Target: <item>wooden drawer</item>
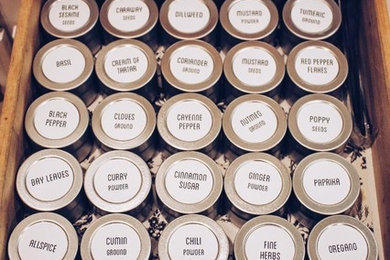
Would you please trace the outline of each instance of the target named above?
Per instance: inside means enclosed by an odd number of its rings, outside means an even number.
[[[370,207],[373,211],[374,228],[380,250],[380,259],[390,259],[390,223],[388,219],[390,215],[390,159],[390,119],[388,115],[390,111],[390,27],[386,0],[343,0],[352,2],[356,7],[363,9],[361,20],[362,24],[359,28],[361,48],[360,54],[363,61],[360,65],[362,80],[367,89],[367,98],[366,102],[373,120],[378,129],[378,135],[372,147],[374,170],[375,174],[371,177],[369,182],[370,190],[376,190],[376,197],[373,193]],[[0,123],[0,259],[6,258],[7,239],[14,224],[17,205],[14,183],[17,170],[24,157],[25,144],[23,122],[26,109],[31,97],[31,81],[32,77],[31,68],[33,56],[39,45],[39,16],[41,0],[22,0],[18,21],[18,28],[13,49],[8,80]]]

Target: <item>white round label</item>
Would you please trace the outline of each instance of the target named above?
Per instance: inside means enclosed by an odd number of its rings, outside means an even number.
[[[249,47],[251,48],[246,48],[240,51],[233,57],[232,64],[233,72],[235,76],[240,81],[246,85],[254,87],[258,86],[262,86],[267,84],[274,79],[277,71],[275,59],[264,49],[253,47]]]
[[[136,138],[145,130],[147,123],[148,119],[146,113],[142,107],[137,103],[133,101],[129,100],[119,100],[108,105],[103,111],[101,118],[101,126],[105,134],[111,138],[117,140],[122,141],[126,141],[131,140]]]
[[[60,31],[67,32],[72,32],[77,30],[81,28],[86,25],[90,18],[91,12],[90,8],[84,1],[76,0],[57,0],[51,5],[49,13],[49,20],[53,27]]]
[[[28,191],[34,198],[38,200],[47,202],[54,201],[58,200],[67,194],[70,190],[73,184],[74,178],[74,174],[72,169],[68,163],[60,158],[53,157],[51,158],[43,158],[33,163],[27,171],[26,180],[26,186]]]
[[[331,82],[338,76],[339,72],[339,64],[336,58],[332,52],[327,49],[315,46],[306,48],[300,51],[296,57],[295,62],[295,69],[298,75],[302,80],[311,85],[318,86],[329,84]]]
[[[231,117],[231,122],[234,133],[241,139],[249,143],[260,143],[269,140],[275,133],[277,129],[278,125],[278,120],[274,112],[270,107],[263,103],[259,102],[252,101],[250,102],[245,102],[237,106],[234,110]]]
[[[42,71],[46,78],[55,83],[65,84],[73,81],[80,77],[84,70],[86,65],[86,61],[82,53],[77,49],[73,47],[65,45],[60,45],[52,49],[44,55],[42,63]]]
[[[130,83],[135,82],[141,79],[145,74],[149,65],[148,60],[145,53],[138,48],[134,46],[128,45],[124,45],[116,48],[108,52],[105,58],[104,67],[105,71],[109,77],[113,80],[117,82],[124,83]]]
[[[262,161],[248,161],[239,167],[235,173],[234,182],[234,187],[240,198],[246,202],[250,204],[257,205],[263,205],[268,204],[274,201],[278,197],[281,192],[283,185],[281,176],[279,171],[272,165],[266,162]]]
[[[197,141],[205,137],[210,131],[212,127],[213,121],[211,113],[207,107],[201,103],[196,101],[188,100],[184,100],[186,101],[179,102],[173,105],[168,112],[167,119],[167,127],[170,133],[176,138],[182,141],[191,142]]]
[[[201,83],[207,80],[212,74],[214,70],[214,63],[212,58],[209,53],[202,48],[197,46],[185,46],[175,51],[172,55],[170,61],[170,69],[174,77],[178,80],[186,84],[193,84],[193,85]]]
[[[64,230],[58,225],[52,222],[42,221],[43,222],[38,222],[30,226],[23,231],[20,236],[18,246],[18,252],[21,259],[29,259],[52,260],[63,260],[68,250],[68,237]]]
[[[322,233],[319,238],[317,247],[318,251],[318,255],[320,259],[327,260],[363,260],[367,259],[368,253],[368,248],[366,240],[360,232],[354,228],[348,225],[344,224],[336,224],[327,227]]]
[[[136,165],[126,159],[122,159],[118,158],[109,160],[102,164],[96,172],[93,180],[95,189],[99,196],[104,200],[111,203],[124,203],[130,200],[135,197],[138,193],[141,187],[142,183],[142,177],[140,171]]]
[[[325,205],[334,205],[339,203],[343,201],[348,195],[350,191],[351,185],[349,176],[344,167],[334,161],[326,160],[320,160],[314,162],[307,166],[304,171],[303,178],[303,187],[308,196],[313,200],[318,203]]]
[[[171,260],[181,260],[185,259],[192,260],[198,259],[199,260],[209,260],[216,259],[217,255],[218,255],[219,245],[214,233],[207,227],[203,225],[199,224],[188,224],[182,226],[175,231],[171,236],[168,242],[168,253]]]
[[[109,223],[102,227],[97,230],[93,236],[91,240],[91,254],[94,260],[100,260],[109,259],[122,260],[137,260],[139,255],[141,251],[141,242],[139,237],[136,231],[131,227],[123,223]]]
[[[229,11],[228,16],[230,22],[233,27],[238,31],[242,33],[249,34],[255,34],[263,31],[269,24],[271,20],[271,14],[269,10],[265,4],[260,0],[243,0],[234,2]]]
[[[200,31],[205,28],[208,24],[210,19],[210,12],[208,8],[204,2],[200,0],[176,0],[172,1],[168,8],[168,12],[167,16],[170,24],[173,28],[179,32],[187,34],[196,33]]]
[[[334,106],[329,103],[320,101],[318,102],[314,101],[303,105],[297,114],[297,123],[299,131],[302,133],[303,137],[311,142],[323,144],[331,142],[337,138],[341,133],[344,126],[342,117],[339,112]]]
[[[257,228],[252,232],[250,233],[245,242],[245,255],[248,260],[263,259],[274,259],[293,260],[295,255],[295,244],[293,240],[288,232],[282,228],[276,225],[268,224]]]
[[[123,32],[133,32],[138,30],[145,26],[149,19],[150,15],[150,11],[148,7],[144,1],[138,0],[116,0],[112,2],[108,8],[108,12],[107,14],[109,23],[115,28]]]
[[[208,197],[211,192],[213,188],[214,181],[213,180],[213,176],[209,168],[203,163],[197,160],[193,159],[187,159],[176,162],[169,169],[166,175],[165,180],[165,186],[170,196],[175,200],[181,203],[188,204],[194,204],[199,203]]]
[[[76,129],[79,123],[80,119],[79,112],[75,105],[66,100],[60,99],[52,99],[45,102],[38,106],[35,112],[34,117],[34,125],[38,133],[45,138],[55,140],[63,139],[71,135]]]
[[[291,10],[291,19],[293,23],[297,28],[303,32],[308,33],[315,34],[319,34],[328,29],[332,25],[333,19],[333,15],[332,11],[327,3],[323,0],[300,0],[295,2]]]

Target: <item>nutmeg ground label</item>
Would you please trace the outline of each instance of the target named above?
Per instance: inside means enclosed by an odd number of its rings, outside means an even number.
[[[133,32],[138,30],[145,26],[150,16],[150,11],[148,7],[144,1],[138,0],[115,0],[109,5],[107,15],[110,23],[113,27],[123,32]]]
[[[52,25],[58,30],[65,32],[72,32],[77,30],[83,27],[88,21],[90,19],[91,11],[88,5],[84,1],[76,0],[56,0],[51,6],[49,13],[49,20]]]

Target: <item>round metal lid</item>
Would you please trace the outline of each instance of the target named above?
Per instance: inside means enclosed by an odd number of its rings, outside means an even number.
[[[278,210],[284,206],[288,199],[291,193],[291,179],[290,174],[286,167],[275,157],[265,153],[247,153],[234,160],[226,171],[224,181],[224,190],[229,200],[235,208],[245,213],[253,215],[259,215],[270,214]]]
[[[213,143],[218,136],[221,129],[221,113],[217,106],[208,98],[202,95],[194,93],[183,93],[175,96],[169,99],[161,108],[158,114],[157,121],[157,129],[162,139],[171,146],[179,150],[189,151],[202,149]],[[176,120],[179,115],[182,120]]]
[[[99,14],[97,3],[92,0],[48,0],[42,7],[40,19],[41,23],[46,32],[55,37],[60,38],[76,38],[84,35],[93,29],[97,22]]]
[[[182,40],[190,40],[203,38],[212,32],[216,28],[218,21],[218,10],[215,4],[212,0],[194,0],[190,1],[184,0],[166,0],[161,6],[159,19],[162,27],[166,33],[175,38]],[[189,11],[192,19],[185,17]]]
[[[140,41],[132,39],[122,39],[110,43],[101,50],[96,60],[95,68],[98,79],[107,87],[115,91],[132,91],[140,89],[150,82],[155,75],[157,66],[155,55],[149,46]]]
[[[345,105],[339,100],[334,97],[324,94],[311,94],[301,98],[293,104],[290,110],[288,120],[288,127],[291,134],[296,141],[305,148],[315,151],[332,151],[342,146],[347,142],[351,135],[353,126],[352,118],[351,114]]]
[[[344,84],[348,74],[348,63],[346,58],[342,52],[335,46],[330,43],[322,41],[305,41],[294,48],[290,53],[287,60],[287,73],[294,84],[305,91],[312,93],[328,93],[334,91]]]
[[[235,88],[245,93],[256,93],[260,94],[268,92],[279,86],[283,79],[285,74],[285,64],[283,58],[274,47],[264,42],[256,41],[249,42],[243,42],[234,46],[227,54],[224,61],[224,74],[228,82]]]
[[[37,259],[75,259],[78,251],[78,237],[74,228],[70,222],[59,214],[53,213],[36,213],[22,220],[15,228],[11,234],[8,244],[8,254],[10,259],[15,259],[19,260],[32,258]],[[45,248],[42,247],[42,243],[47,243]]]
[[[208,89],[214,86],[219,80],[222,74],[223,66],[221,57],[216,49],[211,45],[203,41],[197,40],[189,40],[185,41],[179,41],[169,47],[162,58],[161,65],[162,74],[165,80],[173,87],[184,92],[200,92]],[[183,73],[183,68],[187,69],[188,73]],[[190,69],[196,70],[196,73],[191,73]]]
[[[286,259],[303,260],[305,256],[305,249],[302,237],[296,228],[288,221],[280,217],[270,215],[266,216],[260,216],[252,219],[243,225],[237,234],[234,241],[234,253],[237,260],[257,259],[258,255],[263,253],[266,258],[269,254],[277,256],[278,254],[280,258],[268,258],[271,259]]]
[[[94,110],[92,118],[92,129],[97,139],[106,146],[112,149],[125,150],[130,150],[140,146],[149,140],[155,130],[156,124],[156,115],[153,107],[146,99],[139,95],[132,93],[118,93],[106,97]]]
[[[33,65],[33,74],[38,83],[47,89],[54,91],[69,91],[75,89],[83,84],[91,77],[94,66],[94,60],[91,52],[86,45],[76,40],[70,39],[59,39],[50,42],[43,46],[37,53],[34,58]]]
[[[90,202],[98,208],[104,211],[112,213],[117,213],[130,211],[135,209],[143,203],[148,196],[152,185],[151,175],[148,166],[138,155],[127,151],[110,151],[102,155],[92,162],[85,175],[84,182],[84,190]]]
[[[311,260],[328,259],[340,260],[344,259],[369,260],[374,260],[378,259],[378,248],[373,234],[367,227],[358,220],[352,217],[343,215],[337,215],[328,217],[319,222],[311,231],[307,244],[307,249],[308,255]],[[343,253],[339,251],[343,249]]]
[[[160,167],[156,176],[156,191],[159,198],[169,209],[182,214],[192,214],[201,213],[212,207],[217,201],[221,194],[223,186],[223,179],[220,170],[214,161],[208,156],[198,152],[179,152],[166,159]],[[183,182],[187,183],[184,188]],[[191,181],[191,185],[187,184]]]
[[[31,104],[26,113],[25,120],[25,128],[27,134],[33,142],[40,146],[47,148],[64,148],[73,144],[79,140],[86,133],[89,122],[89,113],[83,101],[74,94],[66,92],[52,92],[43,95],[38,98]]]
[[[158,252],[161,259],[179,260],[183,259],[187,259],[186,255],[182,255],[193,250],[202,250],[205,257],[204,259],[226,260],[229,255],[229,242],[223,230],[214,220],[202,215],[184,215],[170,222],[164,230],[159,240],[158,247]],[[186,245],[185,237],[193,239],[191,245]],[[190,250],[190,251],[182,251],[184,250]]]
[[[117,251],[118,253],[117,257],[123,258],[143,260],[148,260],[151,252],[151,241],[148,233],[142,223],[135,218],[128,215],[120,214],[110,214],[101,217],[95,221],[93,221],[84,234],[81,241],[80,250],[82,259],[89,260],[95,259],[94,257],[108,257],[112,255],[107,255],[107,251],[110,250]],[[106,239],[111,239],[114,238],[120,243],[114,243],[106,244]]]
[[[287,130],[287,123],[286,116],[284,111],[277,102],[270,98],[265,96],[254,94],[248,94],[235,99],[235,100],[228,105],[223,116],[223,130],[226,136],[233,145],[245,151],[256,152],[268,151],[278,145],[284,137]]]
[[[263,39],[275,31],[279,21],[278,11],[274,3],[270,0],[226,0],[221,7],[219,16],[221,24],[224,30],[234,37],[238,39],[246,41]],[[247,22],[243,23],[241,19],[236,17],[243,16]],[[248,12],[250,15],[250,19],[248,19]]]
[[[313,1],[305,0],[294,0],[290,1],[287,1],[283,9],[283,20],[285,25],[289,31],[298,37],[308,40],[320,40],[328,38],[334,34],[340,28],[342,17],[340,7],[332,0],[317,0]]]
[[[105,31],[118,38],[138,38],[143,36],[150,32],[156,25],[158,20],[158,8],[154,0],[110,0],[104,2],[100,11],[100,22]]]
[[[76,159],[70,154],[64,151],[56,149],[46,149],[35,153],[26,159],[21,166],[18,171],[16,179],[16,189],[21,200],[29,207],[38,211],[54,211],[68,206],[79,194],[83,184],[83,173],[80,165]]]

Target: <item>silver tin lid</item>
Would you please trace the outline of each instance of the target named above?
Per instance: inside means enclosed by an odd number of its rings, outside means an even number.
[[[112,42],[106,46],[100,51],[95,64],[96,73],[99,80],[110,89],[117,91],[134,91],[143,87],[152,80],[155,75],[157,66],[155,55],[148,45],[140,41],[131,39],[123,39]]]
[[[246,214],[253,215],[261,215],[274,213],[283,207],[287,201],[291,193],[291,178],[288,170],[276,157],[263,153],[248,153],[239,157],[231,163],[225,174],[224,183],[224,189],[228,199],[237,210]]]
[[[158,20],[158,8],[154,0],[108,0],[103,3],[100,12],[100,22],[105,31],[118,38],[138,38],[143,36],[150,32],[156,25]]]
[[[285,113],[278,103],[269,97],[255,94],[248,94],[235,99],[235,100],[228,105],[223,116],[223,131],[226,136],[233,145],[245,151],[254,152],[268,151],[278,145],[284,137],[287,130],[287,122]]]
[[[99,12],[96,2],[92,0],[48,0],[44,5],[41,11],[40,21],[46,32],[55,37],[60,38],[76,38],[84,35],[91,31],[97,23]]]
[[[339,100],[331,96],[324,94],[311,94],[301,98],[293,104],[290,110],[288,120],[288,127],[291,134],[296,141],[305,148],[315,151],[333,151],[343,146],[350,138],[352,131],[353,124],[351,114],[345,105]]]
[[[252,41],[250,42],[243,42],[233,47],[227,54],[224,61],[224,74],[228,82],[235,88],[245,93],[256,93],[260,94],[269,92],[281,84],[285,74],[285,64],[283,58],[274,47],[264,42],[256,41]]]
[[[8,252],[9,258],[13,260],[32,259],[49,259],[53,260],[70,259],[75,259],[78,251],[78,237],[74,228],[70,222],[62,216],[55,213],[36,213],[22,220],[13,231],[8,242]]]
[[[292,0],[285,3],[283,10],[283,21],[288,30],[296,36],[308,40],[320,40],[328,38],[334,34],[340,28],[342,17],[340,7],[332,0]]]
[[[223,4],[220,10],[220,21],[223,29],[235,38],[246,41],[253,40],[260,40],[265,38],[275,31],[279,21],[278,11],[274,3],[270,0],[226,0]]]
[[[179,150],[189,151],[202,149],[213,143],[217,138],[221,129],[221,113],[217,106],[208,98],[202,95],[193,93],[183,93],[175,96],[169,99],[161,108],[158,114],[157,123],[157,128],[162,139],[169,145]]]
[[[222,174],[216,163],[208,156],[198,152],[179,152],[166,159],[159,168],[156,178],[156,189],[157,195],[164,205],[173,211],[183,214],[193,214],[205,212],[214,206],[221,194],[223,186],[223,181]]]
[[[151,252],[151,241],[148,233],[140,221],[128,215],[120,214],[111,214],[102,217],[93,222],[87,229],[82,238],[80,247],[81,257],[83,260],[102,259],[118,259],[141,260],[148,260]]]
[[[228,240],[223,230],[214,220],[202,215],[187,215],[177,218],[169,223],[162,233],[158,245],[158,251],[160,259],[179,260],[194,259],[194,256],[201,255],[203,259],[207,259],[224,260],[228,259],[229,253],[229,245]]]
[[[185,92],[199,92],[207,90],[213,87],[219,80],[222,74],[223,66],[221,57],[215,48],[211,45],[203,41],[195,40],[189,40],[187,41],[179,41],[168,48],[163,57],[161,63],[161,69],[163,77],[170,85],[179,90]],[[195,2],[201,0],[190,0]]]
[[[348,63],[346,58],[342,52],[335,46],[330,43],[322,41],[306,41],[296,46],[289,54],[287,62],[287,72],[292,82],[303,90],[312,93],[326,93],[334,91],[344,84],[348,74]]]
[[[216,28],[218,21],[218,11],[215,3],[211,0],[166,0],[161,7],[160,12],[160,23],[165,32],[173,37],[182,40],[199,39],[208,35]]]
[[[310,155],[302,160],[295,169],[293,177],[293,186],[294,192],[298,200],[307,208],[316,213],[323,215],[329,215],[340,214],[346,211],[354,205],[360,193],[360,181],[359,176],[355,168],[341,156],[333,153],[323,152]]]
[[[237,260],[260,259],[274,259],[303,260],[305,256],[305,249],[303,240],[301,235],[295,227],[288,221],[280,217],[270,215],[268,216],[262,216],[254,218],[243,225],[237,234],[234,241],[234,255]]]
[[[87,170],[84,180],[84,190],[90,202],[99,209],[111,213],[120,213],[135,210],[142,205],[147,198],[151,189],[151,175],[147,164],[136,154],[126,151],[111,151],[104,154],[94,160]]]
[[[312,229],[307,242],[307,251],[310,260],[317,260],[321,259],[326,260],[342,260],[346,259],[363,260],[378,260],[378,248],[374,237],[372,233],[366,226],[356,219],[352,217],[343,215],[337,215],[335,216],[328,217],[321,221]]]
[[[156,115],[153,107],[146,99],[139,95],[132,93],[118,93],[106,97],[96,108],[93,113],[92,120],[92,129],[97,139],[104,145],[112,149],[129,150],[136,148],[147,142],[154,132],[156,124]]]
[[[70,154],[64,151],[56,149],[46,149],[35,153],[26,159],[21,166],[18,171],[16,179],[16,189],[22,201],[29,207],[38,211],[53,211],[61,209],[67,206],[76,199],[82,189],[83,181],[83,173],[80,165],[76,159]]]
[[[91,77],[94,66],[94,60],[91,52],[86,45],[76,40],[70,39],[59,39],[50,42],[42,47],[35,56],[33,64],[33,74],[38,83],[45,88],[52,91],[68,91],[76,89],[87,81]]]
[[[65,148],[75,143],[81,139],[87,131],[89,122],[89,114],[87,109],[82,100],[73,94],[66,92],[51,92],[41,96],[32,103],[26,112],[25,121],[25,127],[27,134],[33,142],[42,147],[49,148]]]

